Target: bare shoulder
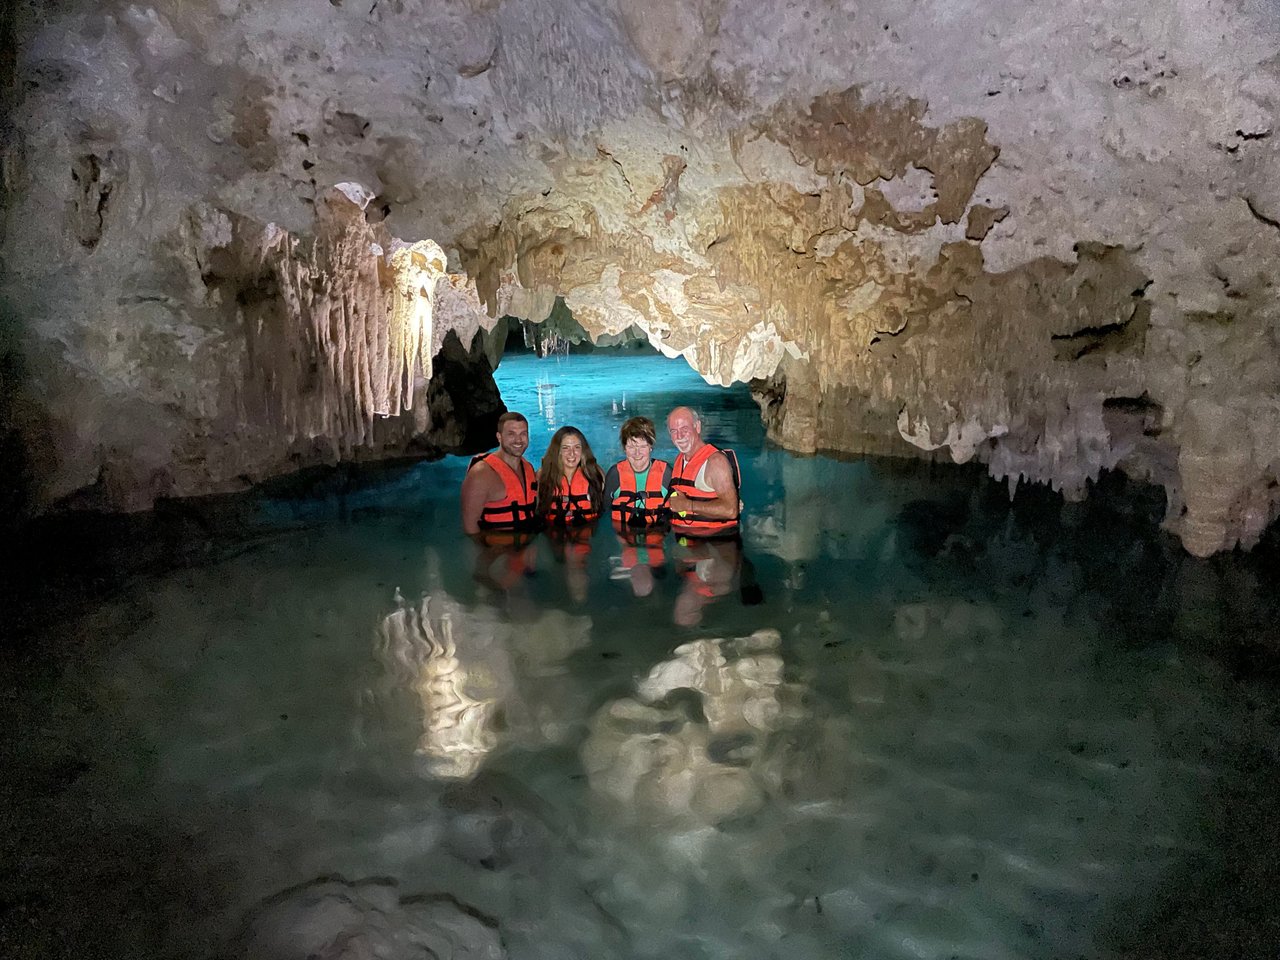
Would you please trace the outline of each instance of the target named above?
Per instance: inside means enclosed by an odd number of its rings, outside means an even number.
[[[477,487],[481,489],[490,489],[496,486],[502,486],[502,479],[489,463],[479,460],[470,466],[464,478],[463,485],[468,488]]]
[[[722,451],[718,450],[708,458],[706,464],[707,476],[714,486],[719,486],[718,480],[732,484],[732,472],[728,458]]]

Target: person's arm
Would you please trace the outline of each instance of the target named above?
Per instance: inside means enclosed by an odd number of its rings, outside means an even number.
[[[608,512],[611,499],[607,492],[604,476],[597,463],[593,472],[594,476],[588,473],[588,485],[592,500],[592,508],[597,517]]]
[[[620,478],[617,463],[610,467],[605,476],[603,487],[603,502],[602,509],[605,510],[609,509],[615,496],[620,486]]]
[[[726,456],[718,451],[706,462],[705,479],[716,495],[714,500],[691,500],[678,490],[672,494],[668,501],[669,508],[675,512],[692,512],[707,519],[728,520],[736,519],[739,515],[739,494],[733,483],[732,472]]]
[[[501,485],[501,481],[491,467],[484,463],[478,463],[469,470],[464,479],[461,492],[461,510],[463,531],[470,536],[480,531],[479,523],[485,504],[499,494],[493,487]]]

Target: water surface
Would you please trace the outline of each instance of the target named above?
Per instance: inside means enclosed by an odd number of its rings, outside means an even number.
[[[567,422],[583,428],[603,466],[620,457],[616,430],[628,415],[647,414],[660,423],[659,456],[674,457],[660,424],[677,402],[699,407],[711,438],[740,452],[747,509],[743,549],[699,555],[668,541],[661,558],[628,556],[607,525],[578,551],[542,539],[514,566],[497,557],[478,583],[476,549],[458,532],[457,493],[466,457],[399,470],[342,497],[259,501],[260,541],[227,557],[139,576],[93,609],[60,622],[53,640],[75,655],[13,664],[3,743],[13,827],[4,841],[4,934],[19,956],[266,956],[264,923],[299,926],[295,947],[330,926],[352,956],[381,943],[396,956],[427,956],[425,910],[466,904],[517,958],[1036,958],[1145,956],[1184,913],[1218,909],[1191,877],[1241,876],[1241,831],[1223,823],[1258,810],[1276,779],[1276,726],[1271,689],[1235,670],[1216,648],[1221,635],[1258,630],[1221,601],[1222,566],[1174,563],[1161,539],[1085,508],[1017,509],[977,472],[887,461],[797,458],[767,447],[748,393],[709,387],[678,361],[601,353],[560,358],[508,357],[497,374],[507,405],[529,415],[535,465],[552,431]],[[1205,929],[1202,956],[1269,956],[1270,942],[1215,944]],[[1258,908],[1242,888],[1239,915]]]

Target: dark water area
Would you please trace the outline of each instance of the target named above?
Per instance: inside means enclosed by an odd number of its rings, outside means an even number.
[[[292,922],[294,947],[334,930],[328,955],[425,956],[417,897],[452,897],[499,928],[509,957],[1067,958],[1276,957],[1280,758],[1280,548],[1273,533],[1254,553],[1196,561],[1154,527],[1164,505],[1149,489],[1107,477],[1082,505],[1025,486],[1014,501],[977,469],[881,459],[798,458],[767,446],[747,390],[707,387],[679,361],[600,352],[559,358],[508,357],[497,374],[507,405],[529,415],[534,465],[557,426],[582,427],[604,466],[621,457],[616,430],[628,415],[659,421],[658,456],[675,457],[660,426],[671,406],[690,402],[702,412],[710,439],[735,447],[744,470],[742,547],[628,553],[606,525],[573,550],[542,537],[520,557],[480,555],[458,530],[457,495],[467,458],[298,477],[252,496],[173,505],[141,518],[63,518],[30,529],[7,562],[0,752],[8,827],[0,841],[0,956],[292,957],[261,931]],[[380,896],[319,897],[315,881],[381,879]],[[310,911],[270,914],[300,890],[311,891]]]

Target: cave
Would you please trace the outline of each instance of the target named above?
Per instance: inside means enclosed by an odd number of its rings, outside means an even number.
[[[1280,825],[1280,159],[1273,136],[1280,96],[1280,13],[1262,0],[1133,6],[830,0],[156,0],[15,0],[0,11],[0,501],[5,837],[0,849],[0,952],[16,958],[631,958],[1275,958]],[[534,513],[554,507],[523,476],[585,478],[590,523],[470,534],[476,477],[499,476],[502,456]],[[659,524],[638,534],[618,504],[651,481]]]

